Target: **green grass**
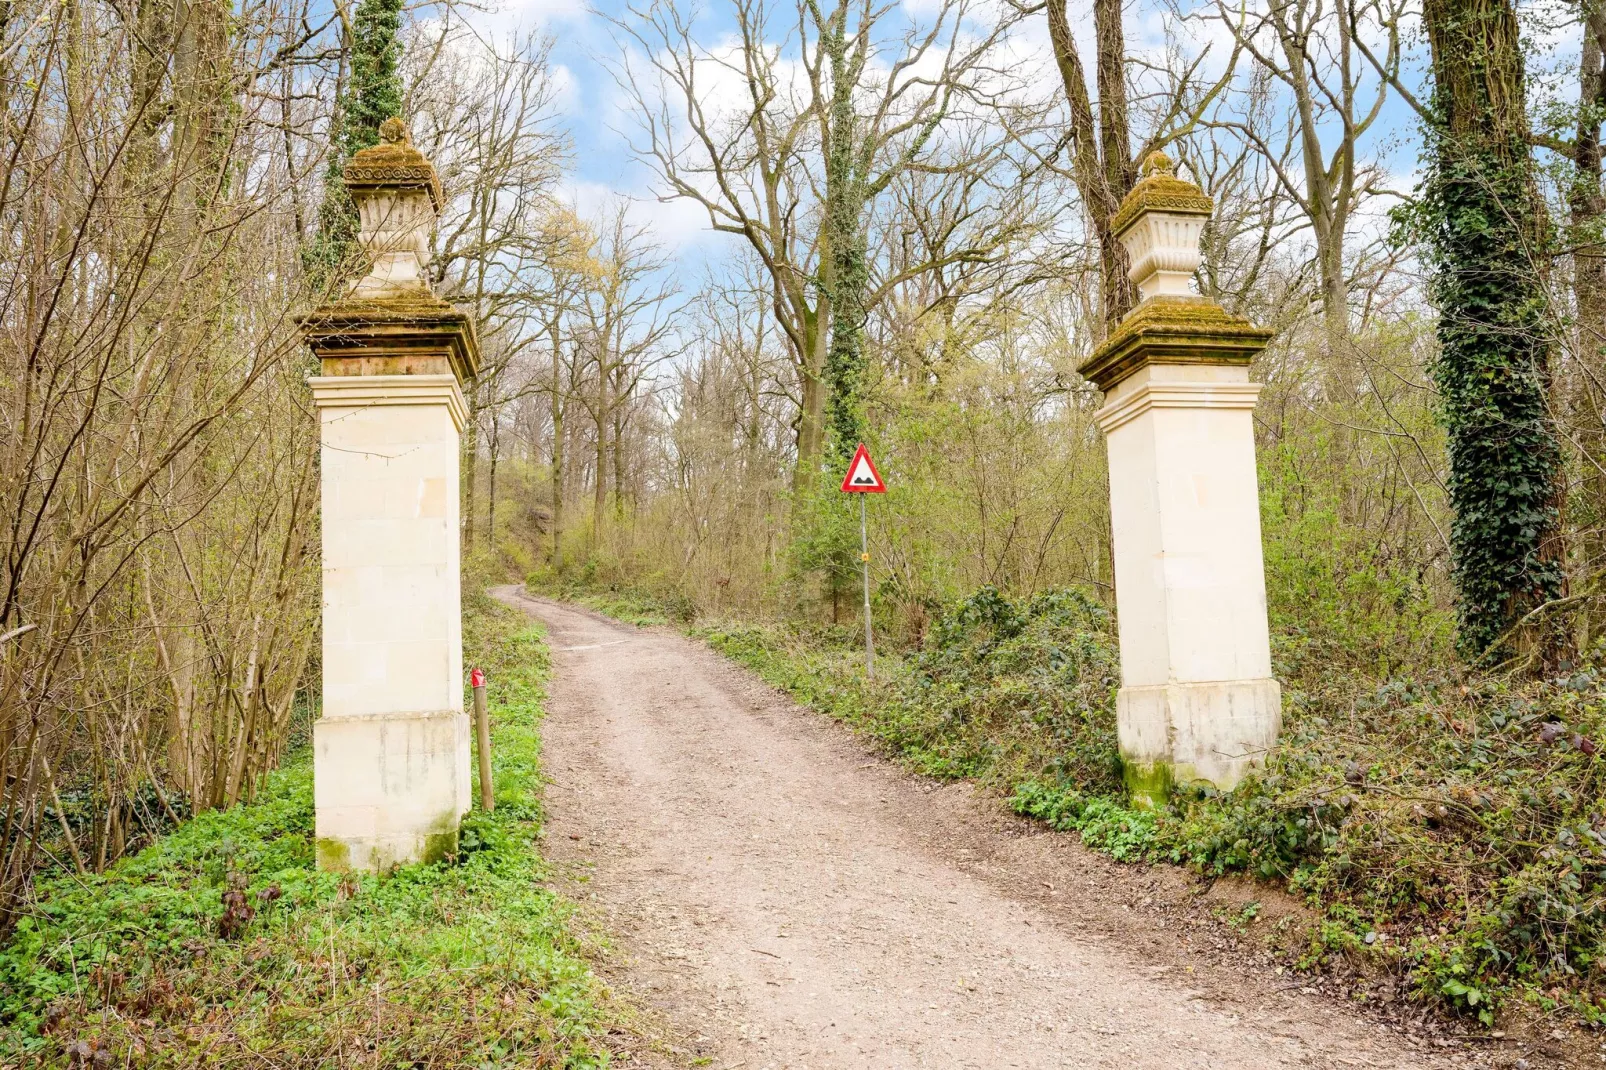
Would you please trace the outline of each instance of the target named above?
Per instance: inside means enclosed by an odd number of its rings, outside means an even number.
[[[476,811],[465,820],[459,857],[435,865],[403,867],[385,876],[343,877],[314,868],[311,756],[302,752],[269,779],[253,803],[202,815],[96,878],[55,877],[41,885],[36,906],[0,953],[0,1062],[46,1066],[435,1068],[605,1067],[606,997],[570,927],[568,909],[548,888],[536,840],[541,823],[539,730],[549,663],[541,635],[522,616],[479,599],[467,617],[466,653],[489,670],[497,806],[493,816]],[[231,932],[224,900],[234,888],[252,916]]]
[[[527,577],[525,585],[530,592],[586,606],[617,620],[641,627],[689,624],[696,616],[696,608],[684,595],[655,593],[643,587],[617,584],[605,585],[587,581],[583,575],[560,580],[548,570],[538,570]]]

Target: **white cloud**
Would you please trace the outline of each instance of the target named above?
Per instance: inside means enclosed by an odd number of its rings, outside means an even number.
[[[536,23],[543,26],[549,26],[556,23],[572,23],[585,21],[593,17],[587,0],[504,0],[495,10],[495,17]]]
[[[598,218],[613,204],[623,198],[627,206],[627,217],[631,223],[647,228],[653,238],[672,254],[682,253],[706,246],[714,246],[730,238],[710,231],[708,216],[701,206],[684,199],[662,201],[650,195],[626,192],[632,185],[627,174],[621,174],[616,182],[576,179],[568,187],[568,199],[580,216],[592,219]]]
[[[550,78],[553,89],[555,109],[560,115],[575,116],[579,114],[585,97],[581,84],[570,67],[561,63],[555,63],[550,70]]]

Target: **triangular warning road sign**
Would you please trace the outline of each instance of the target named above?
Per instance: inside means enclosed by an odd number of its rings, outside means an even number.
[[[848,469],[840,490],[846,492],[885,493],[887,489],[872,461],[865,445],[860,443]]]

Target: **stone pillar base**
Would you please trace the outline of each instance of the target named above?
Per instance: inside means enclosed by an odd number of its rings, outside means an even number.
[[[1149,808],[1162,804],[1173,785],[1207,784],[1223,791],[1234,788],[1250,769],[1261,763],[1278,738],[1281,725],[1281,689],[1276,679],[1181,683],[1123,687],[1117,695],[1118,734],[1127,789],[1134,804]]]
[[[457,852],[459,819],[471,806],[469,717],[459,711],[384,714],[318,719],[314,724],[317,861],[321,869],[376,872],[397,864],[434,861]]]

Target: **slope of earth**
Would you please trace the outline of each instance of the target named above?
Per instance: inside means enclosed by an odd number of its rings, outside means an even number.
[[[1118,1067],[1128,1070],[1195,1068],[1557,1066],[1542,1053],[1409,1031],[1312,993],[1300,982],[1219,952],[1219,929],[1155,907],[1165,877],[1115,867],[1055,833],[1006,817],[963,785],[938,788],[870,755],[849,733],[801,709],[717,655],[681,637],[631,628],[506,587],[492,593],[540,618],[549,628],[555,671],[546,736],[549,856],[568,867],[576,889],[622,946],[609,975],[664,1025],[665,1043],[624,1057],[626,1065],[695,1065],[721,1068]]]

